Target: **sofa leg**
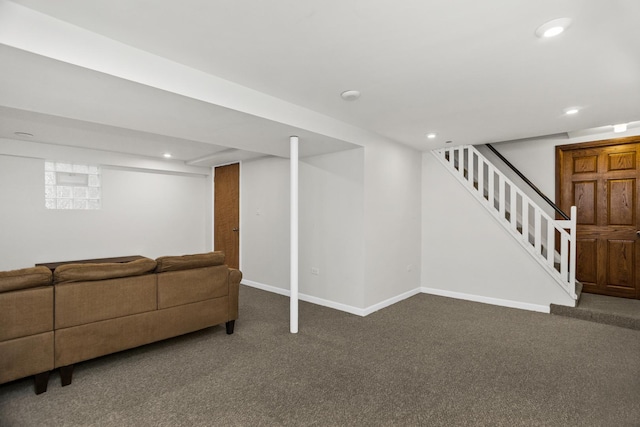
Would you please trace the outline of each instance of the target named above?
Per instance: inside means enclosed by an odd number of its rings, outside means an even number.
[[[230,335],[231,334],[233,334],[234,330],[235,320],[231,320],[231,321],[226,322],[226,333]]]
[[[43,393],[47,391],[49,377],[50,375],[50,371],[46,371],[48,372],[45,372],[34,375],[35,394],[38,395]]]
[[[71,384],[74,365],[70,365],[66,366],[60,367],[60,370],[61,384],[63,387],[68,385]]]

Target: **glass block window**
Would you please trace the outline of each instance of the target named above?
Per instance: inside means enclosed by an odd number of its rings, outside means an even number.
[[[69,209],[92,210],[101,209],[101,181],[100,170],[99,166],[48,161],[45,161],[45,207],[48,209]]]

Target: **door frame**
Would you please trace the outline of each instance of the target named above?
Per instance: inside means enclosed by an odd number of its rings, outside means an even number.
[[[213,251],[215,248],[215,168],[227,166],[234,164],[238,164],[238,211],[239,209],[238,216],[239,235],[238,242],[238,269],[242,270],[243,263],[242,250],[242,222],[243,218],[242,199],[242,163],[241,159],[236,161],[232,161],[211,166],[211,193],[210,191],[211,199],[211,219],[210,223],[211,229],[211,247]]]

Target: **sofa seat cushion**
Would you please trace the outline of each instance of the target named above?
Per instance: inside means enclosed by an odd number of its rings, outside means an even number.
[[[157,306],[157,281],[155,273],[145,275],[97,281],[62,283],[55,284],[55,328],[58,329],[156,310]]]
[[[159,310],[128,316],[57,330],[55,336],[55,367],[65,366],[131,348],[169,338],[226,322],[228,318],[227,310],[228,298],[223,297],[170,308],[165,310]]]
[[[20,289],[24,289],[49,285],[52,283],[52,273],[47,267],[41,266],[8,271],[0,271],[0,292],[6,292]]]
[[[39,334],[32,335],[7,341],[0,342],[0,383],[3,383],[24,377],[49,371],[54,369],[54,332],[50,331]]]
[[[49,331],[53,331],[53,287],[50,286],[27,289],[12,292],[0,293],[0,341],[33,335]]]
[[[58,283],[94,281],[125,277],[142,275],[153,271],[156,267],[156,261],[149,258],[144,258],[123,263],[96,263],[74,264],[66,264],[56,268],[54,274],[54,282]]]
[[[160,273],[170,271],[176,271],[214,266],[224,265],[225,259],[224,252],[218,251],[200,254],[176,256],[167,256],[156,258],[157,265],[156,272]]]

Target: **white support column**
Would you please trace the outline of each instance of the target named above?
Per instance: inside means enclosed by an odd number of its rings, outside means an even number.
[[[298,195],[299,173],[298,169],[299,155],[299,141],[297,136],[291,136],[290,139],[290,333],[298,333],[298,244],[299,240],[298,229]]]

